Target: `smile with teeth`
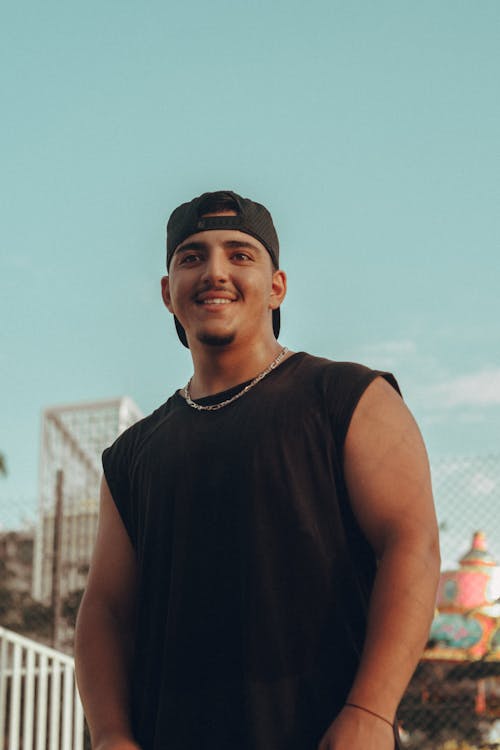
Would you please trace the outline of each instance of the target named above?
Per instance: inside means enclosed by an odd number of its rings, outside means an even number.
[[[206,299],[201,301],[201,303],[205,305],[214,304],[228,304],[234,301],[226,298],[209,298],[211,299]]]

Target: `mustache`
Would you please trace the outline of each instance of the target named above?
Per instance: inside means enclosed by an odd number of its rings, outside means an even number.
[[[196,289],[193,295],[195,299],[198,295],[208,292],[220,292],[229,293],[237,295],[236,291],[228,285],[214,284],[209,282],[202,285]]]

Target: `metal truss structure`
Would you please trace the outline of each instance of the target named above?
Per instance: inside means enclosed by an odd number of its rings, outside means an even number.
[[[82,589],[85,583],[97,528],[99,488],[101,474],[101,452],[125,429],[143,416],[131,398],[123,397],[118,399],[65,405],[48,408],[43,412],[39,478],[39,516],[35,540],[32,595],[34,599],[54,607],[54,613],[61,606],[60,602],[71,593]]]

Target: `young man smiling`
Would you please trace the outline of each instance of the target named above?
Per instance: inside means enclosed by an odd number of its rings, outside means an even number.
[[[162,295],[183,344],[190,349],[195,373],[187,385],[149,416],[127,430],[103,455],[104,472],[98,538],[77,626],[76,657],[78,679],[95,750],[394,750],[396,709],[428,636],[439,570],[438,539],[426,453],[417,426],[403,402],[393,376],[352,363],[334,362],[287,350],[278,343],[281,304],[286,292],[286,276],[279,268],[279,245],[270,214],[263,206],[226,190],[202,195],[174,210],[167,227],[167,275],[162,280]]]
[[[252,352],[244,347],[255,346],[267,354],[269,349],[277,349],[270,321],[272,309],[278,309],[284,297],[286,289],[286,278],[283,271],[273,268],[271,258],[264,245],[258,240],[238,230],[223,229],[199,232],[191,236],[177,247],[172,257],[169,268],[170,274],[162,279],[162,294],[167,307],[190,333],[191,351],[201,352],[206,345],[218,348],[209,350],[212,359],[230,356],[230,360],[236,360],[234,346],[230,351],[222,349],[232,344],[238,345],[247,360]],[[216,216],[233,216],[227,212]]]

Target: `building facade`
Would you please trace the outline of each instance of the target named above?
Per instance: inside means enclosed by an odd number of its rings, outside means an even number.
[[[55,602],[84,587],[96,534],[98,513],[102,450],[129,426],[143,416],[131,398],[125,398],[88,403],[80,403],[48,408],[43,412],[39,478],[39,518],[36,530],[34,555],[32,597],[44,604],[55,606]]]

